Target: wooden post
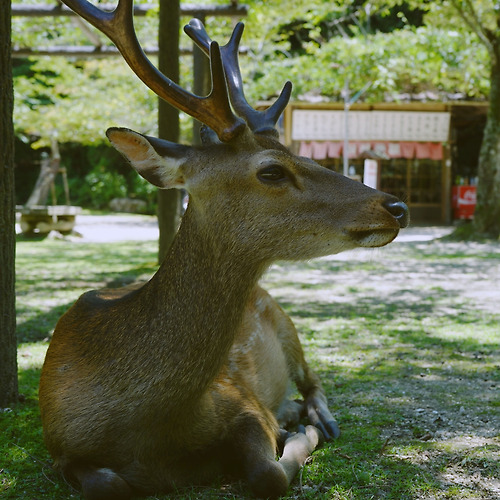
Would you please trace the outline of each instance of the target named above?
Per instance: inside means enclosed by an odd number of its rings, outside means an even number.
[[[210,74],[210,64],[209,59],[197,46],[193,41],[193,92],[195,95],[204,96],[208,95],[211,89]],[[201,143],[199,132],[199,130],[202,124],[193,118],[193,144],[198,145]],[[204,25],[206,20],[204,13],[200,12],[201,13],[196,13],[195,17],[198,18]]]
[[[160,0],[159,21],[159,53],[158,66],[159,70],[175,82],[179,83],[179,40],[180,18],[180,0]],[[178,189],[158,190],[159,256],[159,262],[162,262],[174,238],[178,228],[180,217],[180,193]],[[159,99],[158,129],[160,138],[175,142],[179,141],[180,126],[178,110],[163,100]]]
[[[11,5],[8,1],[0,10],[0,86],[1,90],[0,95],[0,147],[0,287],[2,295],[0,302],[0,408],[4,408],[18,400],[16,319],[15,302],[15,205],[14,178],[14,144],[13,107],[14,101],[12,81],[11,42]]]
[[[284,143],[288,148],[292,148],[292,137],[293,115],[293,104],[289,104],[284,111],[284,119],[283,123],[284,127]]]
[[[452,224],[451,207],[451,154],[449,146],[445,146],[443,149],[443,158],[441,162],[442,174],[442,182],[441,205],[441,222],[445,224]]]

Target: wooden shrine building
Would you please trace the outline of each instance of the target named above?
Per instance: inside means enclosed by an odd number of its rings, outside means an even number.
[[[487,104],[477,103],[406,103],[354,104],[346,111],[342,103],[326,103],[316,104],[295,102],[289,105],[285,111],[283,122],[283,142],[295,152],[303,156],[311,157],[326,167],[339,172],[345,171],[344,150],[348,151],[348,175],[397,196],[409,205],[413,223],[448,224],[455,218],[471,218],[473,210],[479,150],[486,118]],[[457,192],[465,191],[469,210],[457,211]],[[375,163],[375,171],[370,172],[366,169]]]

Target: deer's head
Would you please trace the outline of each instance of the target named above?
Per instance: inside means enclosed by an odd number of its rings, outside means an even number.
[[[160,188],[185,188],[190,194],[189,213],[198,218],[205,230],[214,234],[230,234],[233,246],[253,249],[264,260],[310,258],[360,246],[373,247],[388,244],[408,222],[408,208],[395,198],[370,188],[324,168],[312,160],[294,155],[279,142],[275,126],[290,98],[291,83],[287,82],[275,103],[264,111],[258,111],[249,105],[244,95],[238,60],[238,49],[243,29],[241,22],[236,26],[229,42],[223,48],[210,39],[200,21],[194,19],[184,28],[186,32],[211,59],[212,91],[208,97],[199,97],[187,92],[158,71],[145,56],[134,33],[131,0],[121,0],[113,13],[106,13],[83,0],[64,0],[67,4],[104,33],[114,42],[134,72],[161,98],[205,124],[202,134],[203,145],[198,147],[185,146],[146,136],[126,129],[112,128],[106,133],[111,142],[143,177]]]

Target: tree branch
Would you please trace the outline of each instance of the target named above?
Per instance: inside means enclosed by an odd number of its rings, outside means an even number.
[[[494,45],[492,42],[493,33],[482,24],[480,19],[475,10],[471,0],[464,0],[464,2],[457,0],[451,0],[452,5],[458,14],[468,27],[477,35],[479,39],[486,47],[492,59],[496,58],[496,53],[494,49]]]

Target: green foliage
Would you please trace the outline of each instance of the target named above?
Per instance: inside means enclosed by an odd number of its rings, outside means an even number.
[[[130,71],[121,59],[98,59],[73,62],[61,57],[52,57],[26,61],[14,68],[16,110],[15,121],[16,133],[40,138],[33,144],[34,148],[50,144],[50,136],[55,135],[60,142],[78,141],[84,144],[96,144],[104,142],[106,128],[117,125],[134,127],[146,133],[152,133],[155,129],[156,118],[155,101],[151,93]],[[120,82],[119,86],[112,83]]]
[[[86,175],[84,180],[86,185],[88,186],[90,202],[97,208],[102,208],[106,206],[110,200],[116,197],[126,197],[126,190],[120,177],[119,174],[114,173],[100,166],[95,166],[90,173]]]
[[[433,14],[426,19],[433,22],[420,28],[411,27],[411,11],[400,2],[359,1],[293,0],[283,10],[283,3],[277,0],[265,1],[250,0],[243,45],[249,48],[248,56],[240,57],[250,102],[269,98],[277,94],[284,82],[289,79],[294,83],[294,98],[319,98],[339,101],[346,78],[354,90],[361,89],[368,80],[374,82],[364,98],[371,101],[393,99],[400,94],[429,91],[436,96],[459,93],[470,98],[484,98],[488,91],[488,59],[476,36],[468,34],[460,27],[463,23],[456,22],[451,31],[441,2],[433,2]],[[15,71],[17,133],[39,138],[35,146],[46,145],[50,134],[57,134],[62,142],[76,140],[87,144],[104,141],[104,131],[108,126],[118,125],[153,134],[156,128],[156,99],[138,80],[120,59],[84,60],[69,60],[61,58],[40,58],[36,60],[17,61]],[[89,43],[85,36],[67,19],[35,20],[14,18],[14,44],[20,46],[45,46]],[[156,43],[156,18],[153,14],[136,20],[139,38],[144,45]],[[231,20],[210,17],[207,21],[214,39],[226,40],[231,30]],[[407,26],[389,33],[370,33],[370,19],[393,19],[384,29]],[[190,87],[190,58],[182,58],[182,84]],[[185,141],[190,140],[189,120],[182,115]],[[409,2],[410,6],[425,9],[430,4],[423,2]],[[301,51],[294,52],[291,39],[300,40]],[[184,47],[189,43],[182,33],[181,43]],[[349,38],[341,36],[348,28]],[[352,20],[351,14],[356,14],[357,24]],[[489,2],[478,2],[486,7]]]
[[[428,8],[429,14],[428,19],[430,23],[443,27],[448,27],[459,24],[472,31],[478,36],[480,41],[482,41],[482,35],[477,28],[481,26],[483,31],[489,30],[492,34],[498,30],[497,21],[500,11],[500,6],[496,0],[444,0],[440,2],[429,2]]]
[[[255,76],[253,90],[261,95],[277,81],[293,80],[295,98],[320,97],[324,100],[341,100],[346,78],[352,89],[361,89],[369,80],[372,84],[363,99],[370,102],[391,100],[404,93],[413,94],[426,91],[437,96],[441,94],[454,93],[479,98],[484,97],[489,90],[488,71],[484,48],[474,42],[474,36],[456,32],[446,32],[426,27],[400,30],[390,34],[379,33],[362,38],[333,38],[320,46],[310,45],[306,54],[294,58],[278,57],[265,62],[265,71],[259,71]]]
[[[50,136],[56,135],[61,143],[77,141],[83,144],[100,144],[106,142],[104,131],[111,126],[123,126],[148,134],[157,134],[157,98],[131,71],[121,57],[113,57],[98,59],[60,57],[44,57],[14,60],[15,110],[16,135],[22,136],[36,148],[50,145]],[[13,46],[47,48],[58,46],[74,46],[91,44],[85,34],[70,17],[50,18],[27,18],[13,17]],[[149,15],[135,20],[135,24],[139,39],[145,47],[157,44],[158,23],[154,10]],[[190,87],[190,60],[183,58],[182,75],[186,85]],[[191,135],[189,119],[181,116],[182,129],[187,140]],[[24,1],[14,0],[14,4],[52,4],[36,0]],[[107,44],[111,44],[107,38],[91,28]],[[135,4],[150,3],[146,0],[135,0]]]
[[[113,198],[131,197],[141,199],[147,202],[148,206],[148,213],[154,213],[156,194],[156,188],[137,175],[135,171],[131,171],[131,175],[125,176],[117,172],[105,164],[97,164],[92,169],[85,177],[83,183],[77,179],[73,179],[72,184],[71,191],[77,194],[76,203],[86,207],[90,207],[100,209],[106,209]]]
[[[266,8],[260,8],[256,5],[250,12],[247,24],[249,32],[262,32],[263,41],[258,45],[259,53],[252,52],[242,65],[248,81],[253,81],[247,93],[255,100],[266,98],[275,94],[283,82],[289,79],[294,83],[294,98],[301,99],[341,100],[346,78],[353,90],[360,90],[369,80],[373,83],[362,99],[371,102],[393,100],[405,94],[428,93],[430,99],[448,99],[450,94],[458,94],[463,97],[484,99],[489,93],[488,55],[476,36],[465,29],[459,21],[452,26],[436,23],[433,17],[425,18],[431,21],[426,26],[414,27],[407,23],[403,29],[394,30],[390,33],[370,32],[365,12],[359,3],[341,2],[331,5],[330,14],[313,4],[310,9],[301,2],[292,2],[281,21],[273,16],[277,13],[266,3]],[[290,29],[297,28],[297,20],[301,20],[300,28],[312,30],[315,23],[329,15],[345,17],[349,11],[364,12],[366,17],[360,17],[359,26],[350,27],[351,36],[345,36],[346,29],[338,29],[336,36],[310,35],[308,41],[302,41],[302,51],[291,57],[290,32],[283,32],[282,27],[290,25]],[[406,12],[399,2],[371,2],[371,12],[380,16]],[[426,9],[426,4],[414,1],[411,6]]]
[[[96,209],[106,209],[113,198],[121,198],[125,197],[141,199],[147,203],[147,213],[155,214],[157,189],[136,173],[116,152],[112,147],[88,148],[88,167],[82,181],[82,172],[71,175],[69,183],[73,203],[79,205]]]

